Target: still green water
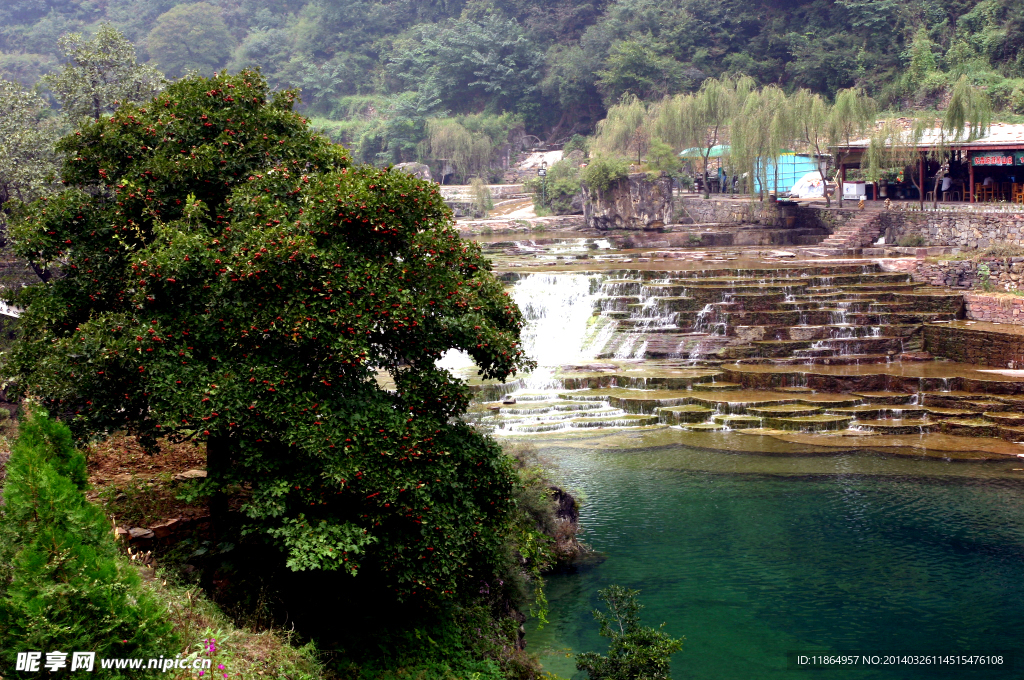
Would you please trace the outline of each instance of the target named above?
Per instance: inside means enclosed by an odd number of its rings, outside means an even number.
[[[623,440],[547,441],[540,454],[568,487],[584,493],[583,540],[608,557],[599,566],[549,578],[550,623],[539,631],[534,621],[528,627],[528,650],[541,653],[545,669],[566,679],[578,674],[569,653],[608,650],[590,611],[598,606],[597,590],[613,583],[642,590],[643,622],[686,638],[683,650],[673,657],[673,679],[724,680],[870,678],[1024,678],[1024,481],[1021,462],[980,463],[899,457],[867,452],[790,456],[759,456],[694,449],[675,444],[644,448],[642,440]],[[799,651],[868,654],[1017,654],[1016,665],[977,667],[849,667],[821,670],[789,670],[786,653]]]

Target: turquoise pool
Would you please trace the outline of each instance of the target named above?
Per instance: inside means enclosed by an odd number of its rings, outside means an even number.
[[[566,679],[576,674],[571,652],[607,650],[590,612],[598,605],[597,590],[612,583],[640,589],[645,625],[667,624],[668,633],[686,638],[683,650],[673,658],[673,679],[710,680],[975,677],[1024,678],[1024,658],[1014,667],[848,667],[815,671],[788,669],[787,652],[879,654],[1012,654],[1024,644],[1024,476],[1024,463],[971,463],[860,453],[758,456],[693,449],[677,445],[642,448],[642,440],[622,438],[619,442],[546,444],[540,453],[569,487],[584,492],[583,540],[608,556],[598,567],[549,578],[550,623],[541,630],[532,622],[527,637],[530,651],[541,651],[545,669]]]

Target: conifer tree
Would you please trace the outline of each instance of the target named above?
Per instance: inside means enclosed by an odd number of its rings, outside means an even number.
[[[85,457],[74,448],[70,429],[37,410],[23,419],[8,464],[0,522],[0,660],[6,668],[15,668],[17,652],[64,652],[69,670],[73,652],[96,652],[96,658],[157,657],[174,652],[177,644],[162,608],[141,586],[138,573],[118,556],[109,525],[101,509],[85,499],[86,476]],[[26,677],[47,677],[48,673],[41,664],[39,672]]]

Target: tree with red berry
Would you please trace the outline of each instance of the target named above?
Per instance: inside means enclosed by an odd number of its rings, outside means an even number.
[[[492,274],[478,247],[459,239],[436,185],[384,169],[352,166],[347,151],[316,135],[293,109],[295,94],[270,91],[258,71],[179,80],[145,106],[124,105],[109,117],[84,124],[60,143],[66,192],[17,208],[12,230],[16,251],[46,274],[42,283],[20,290],[12,301],[24,307],[23,337],[7,365],[20,391],[38,396],[51,411],[65,414],[78,437],[101,436],[126,429],[151,446],[161,437],[205,440],[215,518],[224,514],[224,488],[241,486],[246,532],[260,534],[281,548],[291,569],[380,570],[399,595],[452,595],[499,560],[512,515],[515,474],[496,445],[457,420],[469,405],[465,385],[434,363],[450,347],[469,351],[485,377],[502,378],[531,366],[520,346],[521,313]]]

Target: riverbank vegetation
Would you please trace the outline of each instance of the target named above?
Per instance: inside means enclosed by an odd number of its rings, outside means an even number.
[[[536,677],[538,667],[521,649],[521,607],[545,616],[541,575],[563,556],[567,528],[554,517],[554,492],[539,470],[457,420],[469,404],[464,385],[433,364],[450,347],[469,351],[485,376],[501,378],[533,366],[519,345],[522,316],[495,279],[476,245],[459,240],[436,186],[403,173],[353,164],[347,151],[313,132],[294,108],[294,93],[272,91],[258,71],[184,77],[148,101],[122,104],[113,114],[84,119],[58,143],[60,191],[10,207],[13,252],[33,266],[39,281],[8,296],[21,309],[21,339],[4,364],[10,395],[31,396],[68,426],[80,443],[126,431],[148,454],[159,455],[164,444],[201,443],[206,471],[172,496],[154,494],[154,483],[103,496],[108,508],[142,523],[174,501],[209,507],[206,527],[177,542],[162,560],[175,564],[225,610],[264,627],[292,624],[301,640],[315,640],[332,672],[344,677],[391,677],[415,670],[420,677]],[[6,648],[25,652],[31,644],[4,631]],[[109,526],[89,535],[112,550]],[[4,595],[17,599],[16,578],[2,583]]]

